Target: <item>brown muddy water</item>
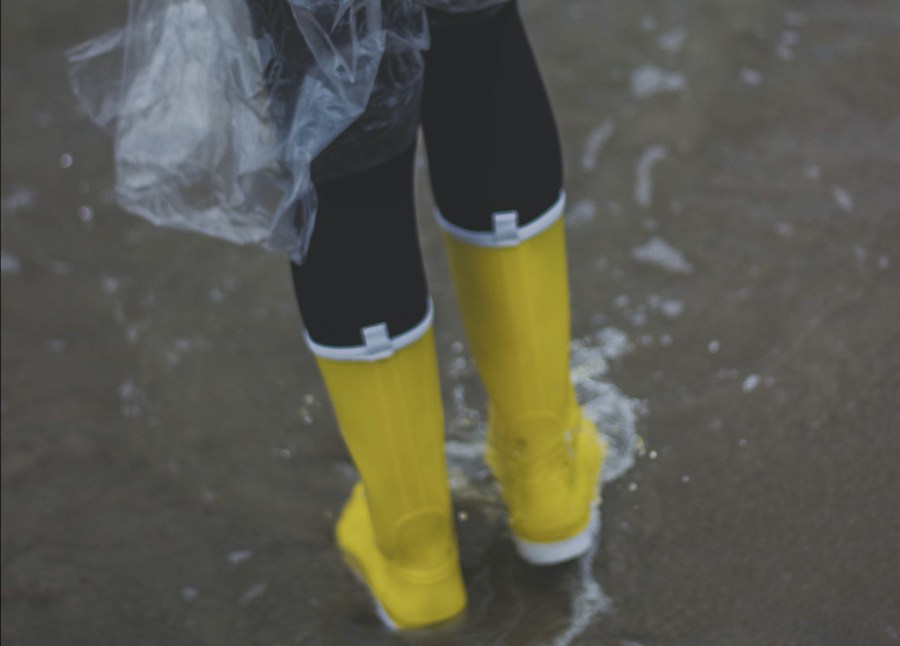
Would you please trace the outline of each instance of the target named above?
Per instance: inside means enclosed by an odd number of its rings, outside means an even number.
[[[284,258],[192,235],[158,230],[112,204],[111,143],[82,116],[69,92],[62,63],[64,49],[121,21],[121,3],[3,0],[2,21],[2,635],[4,645],[577,644],[643,645],[900,644],[900,182],[900,4],[893,0],[733,0],[727,3],[707,0],[523,0],[523,8],[558,114],[566,152],[576,370],[598,413],[621,425],[624,449],[634,429],[642,436],[633,466],[605,486],[602,536],[589,560],[550,569],[531,569],[514,557],[499,505],[477,457],[484,400],[467,356],[424,180],[420,185],[421,231],[436,308],[463,566],[472,604],[464,621],[434,633],[396,637],[380,627],[363,590],[341,564],[330,533],[354,477],[301,332]]]

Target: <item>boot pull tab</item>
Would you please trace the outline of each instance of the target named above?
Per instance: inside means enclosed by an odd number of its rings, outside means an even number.
[[[520,238],[518,227],[518,223],[519,215],[517,211],[494,212],[493,217],[494,236],[497,243],[502,245],[517,244]]]
[[[386,323],[382,322],[377,324],[372,325],[362,328],[361,332],[366,350],[369,355],[383,355],[386,357],[393,354],[393,348]]]

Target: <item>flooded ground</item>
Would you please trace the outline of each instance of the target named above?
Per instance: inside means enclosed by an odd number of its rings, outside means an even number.
[[[900,644],[900,474],[900,82],[900,5],[894,0],[735,0],[725,3],[703,0],[523,0],[524,11],[555,104],[566,150],[576,371],[596,414],[637,430],[644,440],[633,467],[605,486],[602,539],[588,560],[561,567],[534,570],[514,557],[498,503],[477,457],[484,400],[470,366],[424,181],[420,192],[421,230],[436,307],[462,559],[472,605],[464,621],[435,633],[397,637],[380,627],[364,591],[341,564],[330,537],[336,514],[354,478],[301,331],[284,258],[191,235],[159,230],[119,211],[111,199],[110,142],[80,114],[67,88],[61,51],[121,20],[121,3],[10,0],[2,9],[2,636],[12,645],[554,644],[686,645]]]

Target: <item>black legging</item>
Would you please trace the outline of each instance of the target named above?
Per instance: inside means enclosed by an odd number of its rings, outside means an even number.
[[[473,233],[491,231],[493,212],[517,210],[521,227],[543,214],[557,201],[562,185],[562,165],[558,136],[551,108],[515,2],[510,3],[480,22],[448,23],[441,21],[431,29],[432,47],[427,53],[422,120],[434,198],[445,220]],[[384,321],[392,337],[410,329],[426,317],[428,296],[416,227],[413,188],[414,146],[397,157],[361,173],[317,184],[320,205],[308,255],[303,265],[291,264],[296,296],[310,338],[320,345],[346,347],[361,345],[361,328]]]

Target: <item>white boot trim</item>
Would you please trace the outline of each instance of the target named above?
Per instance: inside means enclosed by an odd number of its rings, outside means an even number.
[[[433,302],[429,297],[427,304],[427,311],[425,317],[411,329],[393,337],[389,335],[387,324],[383,322],[361,328],[360,334],[364,344],[356,346],[329,346],[317,343],[311,339],[307,331],[304,336],[307,344],[314,355],[324,358],[347,361],[376,361],[388,358],[401,349],[410,345],[424,336],[432,326],[434,313]]]
[[[462,242],[485,247],[514,247],[523,242],[536,236],[551,226],[562,216],[565,205],[565,191],[561,190],[557,201],[546,211],[536,219],[523,226],[519,226],[519,213],[515,211],[503,211],[492,214],[494,231],[471,231],[455,225],[447,220],[438,209],[435,209],[435,217],[440,226],[448,233]]]
[[[524,560],[533,565],[553,565],[577,558],[585,554],[596,541],[600,530],[600,511],[595,504],[591,509],[589,522],[585,529],[572,537],[551,543],[540,543],[527,540],[519,537],[513,533],[513,540],[519,554]]]

